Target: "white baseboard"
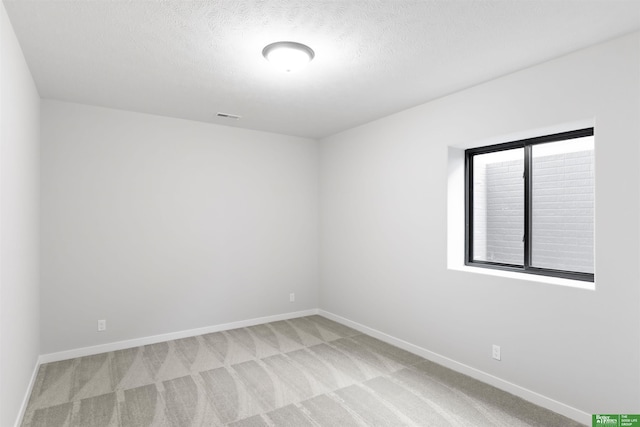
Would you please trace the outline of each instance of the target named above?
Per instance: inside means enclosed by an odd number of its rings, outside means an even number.
[[[560,414],[586,425],[591,425],[591,415],[573,407],[489,374],[408,342],[327,311],[319,309],[318,314],[388,343],[458,372],[466,375],[522,398],[532,403]]]
[[[22,423],[26,410],[37,376],[38,371],[41,364],[40,356],[37,360],[23,400],[14,426],[16,427],[20,427]]]
[[[262,324],[271,322],[318,314],[318,309],[307,310],[244,320],[211,326],[151,336],[81,348],[41,355],[39,359],[39,364],[53,362],[103,353],[178,339],[191,337],[210,333]]]

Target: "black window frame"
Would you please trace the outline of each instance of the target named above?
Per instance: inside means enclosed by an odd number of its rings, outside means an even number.
[[[595,282],[595,273],[589,273],[533,267],[531,263],[532,255],[532,243],[531,239],[532,231],[532,147],[538,144],[562,141],[590,136],[594,136],[594,127],[580,129],[486,146],[474,148],[465,150],[465,265],[507,271],[562,278],[591,282]],[[492,262],[473,259],[473,155],[510,150],[524,147],[524,238],[524,257],[522,266],[518,265]]]

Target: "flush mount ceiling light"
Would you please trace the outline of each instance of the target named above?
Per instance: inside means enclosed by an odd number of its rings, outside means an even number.
[[[304,44],[288,41],[280,41],[267,45],[262,52],[263,56],[273,65],[287,72],[295,71],[303,67],[311,61],[315,55],[313,50]]]

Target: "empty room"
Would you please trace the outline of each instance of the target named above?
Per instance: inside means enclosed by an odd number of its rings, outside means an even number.
[[[195,426],[263,427],[346,426],[640,426],[640,2],[633,0],[166,0],[2,0],[0,10],[0,427]]]

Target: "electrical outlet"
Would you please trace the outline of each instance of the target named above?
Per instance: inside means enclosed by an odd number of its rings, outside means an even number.
[[[98,332],[101,332],[106,330],[106,320],[104,319],[100,319],[102,320],[98,320],[98,326],[97,328]]]
[[[290,293],[289,297],[289,301],[292,303],[295,302],[295,293]]]
[[[500,361],[501,359],[501,350],[500,346],[496,345],[493,345],[492,348],[492,355],[493,359]]]

